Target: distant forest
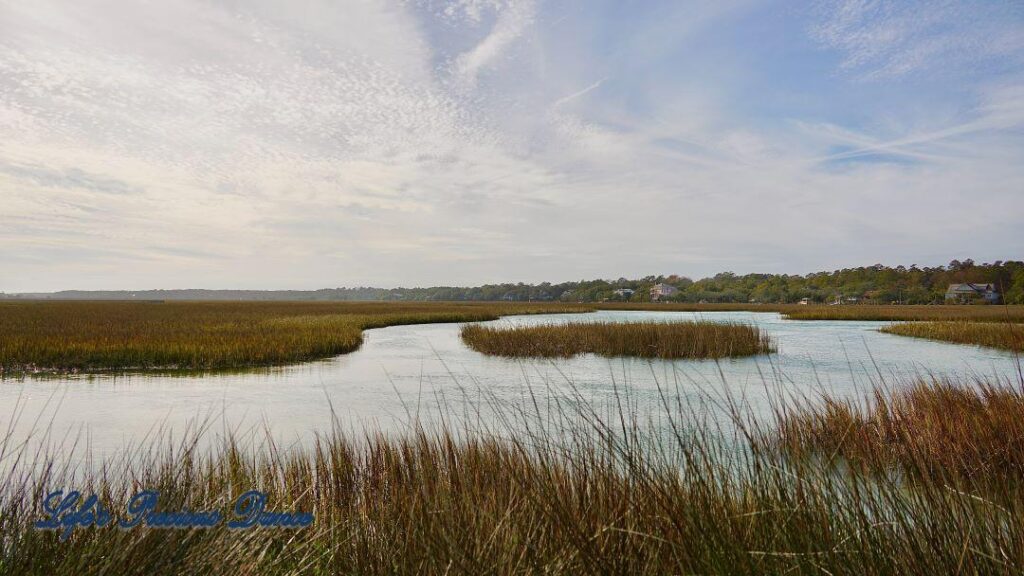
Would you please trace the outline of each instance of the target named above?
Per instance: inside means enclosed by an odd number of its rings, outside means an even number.
[[[719,273],[713,277],[696,280],[677,275],[644,277],[639,279],[585,280],[555,284],[494,284],[475,287],[383,288],[334,288],[306,291],[221,290],[71,291],[48,293],[0,295],[7,298],[68,299],[211,300],[409,301],[541,301],[586,302],[617,301],[645,302],[650,300],[649,291],[654,284],[663,283],[676,287],[680,292],[661,300],[682,302],[733,303],[794,303],[806,298],[809,302],[826,303],[841,300],[845,302],[922,304],[942,303],[948,285],[955,283],[992,283],[1002,295],[1005,303],[1024,304],[1024,261],[1010,261],[978,264],[968,259],[963,261],[954,260],[946,266],[929,267],[877,265],[800,275]]]

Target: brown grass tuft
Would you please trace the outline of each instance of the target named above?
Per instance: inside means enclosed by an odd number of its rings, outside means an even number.
[[[816,454],[840,458],[853,465],[874,470],[899,470],[913,477],[934,482],[954,481],[977,485],[1019,487],[1024,474],[1024,396],[1019,389],[1008,384],[977,383],[975,387],[958,386],[945,381],[920,381],[911,387],[893,391],[877,389],[862,403],[826,399],[822,405],[803,406],[786,414],[771,442],[790,455]]]

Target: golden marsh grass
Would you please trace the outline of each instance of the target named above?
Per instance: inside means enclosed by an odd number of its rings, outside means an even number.
[[[882,328],[881,331],[892,334],[964,344],[969,344],[1004,349],[1024,353],[1024,323],[1006,323],[951,321],[949,322],[924,322],[902,323]]]
[[[715,312],[738,311],[765,312],[786,312],[792,310],[798,310],[804,306],[789,304],[724,303],[696,303],[674,302],[603,302],[590,305],[600,310],[620,310],[698,312]]]
[[[782,311],[786,318],[796,320],[850,320],[873,321],[960,321],[983,322],[1024,322],[1024,305],[1001,306],[997,305],[858,305],[836,306],[803,306],[797,305],[788,307]]]
[[[179,302],[1,301],[0,306],[0,373],[175,369],[206,370],[280,365],[330,357],[355,350],[362,342],[361,330],[398,324],[492,320],[507,314],[583,312],[595,309],[679,311],[777,311],[792,319],[849,320],[968,320],[972,322],[1024,321],[1024,306],[817,306],[734,304],[611,304],[589,305],[539,303],[264,302]],[[964,343],[991,345],[1016,341],[997,334],[1013,334],[1011,329],[969,327],[945,339],[979,337]]]
[[[467,325],[462,328],[461,337],[468,346],[482,353],[510,357],[571,357],[579,354],[590,353],[608,357],[627,356],[670,359],[693,359],[744,356],[773,352],[774,347],[767,334],[755,326],[700,321],[696,322],[605,322],[513,327]]]
[[[771,436],[773,442],[789,455],[804,456],[810,453],[834,458],[875,471],[898,470],[920,480],[966,484],[989,491],[994,487],[1006,492],[1024,489],[1024,402],[1021,384],[978,382],[968,386],[956,385],[944,380],[919,380],[911,386],[900,389],[875,389],[869,397],[856,401],[827,399],[820,405],[802,406],[788,412]]]
[[[400,324],[493,320],[503,315],[587,311],[584,307],[558,304],[394,303],[232,302],[0,302],[0,372],[177,369],[219,369],[277,365],[319,359],[353,351],[362,344],[361,330]]]

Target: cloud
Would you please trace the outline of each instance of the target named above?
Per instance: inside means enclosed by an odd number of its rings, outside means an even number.
[[[35,165],[19,165],[0,161],[0,173],[26,184],[59,188],[77,188],[89,190],[95,192],[119,195],[124,194],[136,194],[140,192],[139,188],[117,179],[107,178],[99,175],[87,173],[77,168],[69,168],[60,170],[45,166]]]
[[[878,80],[929,71],[948,70],[952,67],[963,68],[988,63],[996,59],[1014,58],[1019,62],[1024,42],[1024,32],[1019,25],[1020,10],[1009,3],[907,0],[837,0],[820,4],[819,9],[823,17],[811,27],[812,36],[823,45],[843,52],[842,68],[865,79]]]
[[[557,108],[585,95],[599,88],[609,78],[605,77],[584,88],[581,89],[566,96],[560,98],[551,105],[552,108]]]
[[[839,3],[778,31],[773,41],[744,48],[737,38],[758,38],[770,6],[758,2],[656,3],[632,6],[610,1],[552,3],[493,0],[386,2],[180,0],[150,4],[113,0],[43,0],[0,5],[0,291],[76,288],[222,287],[299,288],[344,285],[424,285],[676,273],[700,275],[724,269],[798,271],[883,260],[924,262],[921,254],[997,251],[980,229],[1010,253],[1024,249],[1019,223],[1024,148],[1021,70],[952,71],[960,88],[938,104],[899,84],[911,71],[890,74],[885,98],[849,80],[899,68],[911,49],[951,32],[935,23],[913,24],[898,6]],[[841,53],[836,77],[790,86],[769,46],[806,50],[793,37],[810,29],[824,48]],[[1016,53],[1010,33],[981,53]],[[808,109],[770,107],[796,91]],[[835,95],[856,91],[855,107]],[[979,31],[960,25],[957,39]]]
[[[491,31],[473,48],[459,55],[454,62],[454,72],[458,88],[464,90],[476,88],[478,74],[491,65],[517,40],[523,35],[533,22],[535,11],[534,3],[530,0],[522,0],[503,7],[497,11],[496,21]],[[474,20],[479,20],[481,10],[477,4],[473,4],[473,8],[468,12]]]

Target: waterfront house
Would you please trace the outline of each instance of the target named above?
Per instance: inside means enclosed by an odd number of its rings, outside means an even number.
[[[831,305],[838,305],[857,304],[860,302],[860,298],[856,296],[836,296],[834,300],[828,304]]]
[[[963,304],[980,302],[992,304],[1000,303],[1000,295],[993,284],[959,283],[961,284],[950,284],[945,295],[945,300],[949,303]]]
[[[613,291],[614,296],[626,300],[630,299],[634,295],[635,291],[634,289],[626,288],[621,288]]]
[[[676,294],[680,291],[673,286],[666,284],[660,283],[653,286],[650,290],[650,298],[653,303],[659,301],[663,298],[667,298]]]

